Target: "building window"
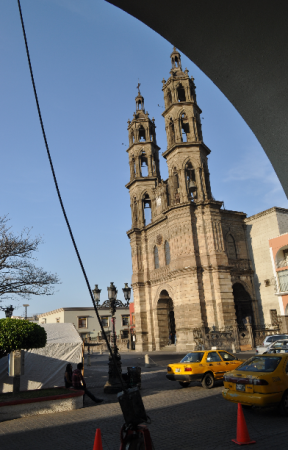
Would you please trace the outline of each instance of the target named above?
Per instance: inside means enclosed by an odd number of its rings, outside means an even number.
[[[159,267],[159,255],[157,246],[155,246],[154,249],[154,263],[155,269],[158,269]]]
[[[127,330],[121,330],[121,338],[123,339],[127,339],[129,336],[129,331]]]
[[[60,318],[56,318],[56,323],[60,323]]]
[[[185,174],[187,190],[189,199],[193,199],[196,198],[197,187],[195,179],[195,171],[190,161],[186,165],[185,170]]]
[[[149,175],[148,168],[148,161],[145,152],[143,151],[141,155],[140,161],[141,165],[141,176],[143,177],[147,177]]]
[[[267,279],[265,280],[264,281],[265,287],[269,287],[271,285],[270,280],[271,279]]]
[[[280,292],[284,292],[288,291],[288,270],[282,270],[284,271],[279,271],[278,274],[279,284]]]
[[[271,322],[272,326],[278,326],[278,323],[277,310],[272,309],[270,310],[270,314]]]
[[[46,324],[47,320],[48,319],[44,318],[41,320],[41,324]]]
[[[232,235],[230,233],[227,238],[227,246],[228,258],[231,259],[237,259],[237,255],[235,241]]]
[[[165,261],[166,265],[169,265],[170,263],[170,249],[169,242],[167,241],[165,241],[164,250],[165,248]]]
[[[87,328],[87,318],[85,317],[78,317],[78,328]]]
[[[145,226],[152,222],[151,221],[152,216],[151,209],[151,202],[150,198],[148,194],[147,193],[144,197],[143,202],[144,224],[144,226]]]
[[[130,316],[128,315],[122,315],[122,326],[129,326],[129,320]]]
[[[101,320],[103,327],[109,327],[109,317],[107,316],[101,316]]]

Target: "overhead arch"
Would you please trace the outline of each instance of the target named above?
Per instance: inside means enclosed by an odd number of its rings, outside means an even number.
[[[169,297],[173,299],[174,295],[174,293],[173,289],[169,284],[165,283],[163,284],[161,284],[161,285],[157,290],[153,300],[153,309],[156,309],[159,298],[162,291],[167,291]]]
[[[268,0],[257,0],[246,2],[221,0],[209,2],[207,8],[207,2],[185,2],[185,8],[175,6],[174,0],[147,0],[143,2],[135,2],[135,0],[106,0],[140,20],[173,44],[197,65],[216,85],[234,106],[255,134],[271,162],[288,197],[288,179],[287,175],[288,157],[287,147],[288,135],[287,121],[288,117],[288,90],[286,89],[288,68],[288,46],[282,44],[288,42],[288,29],[287,25],[288,3],[283,1],[275,3]],[[193,29],[191,29],[191,17],[193,17]]]

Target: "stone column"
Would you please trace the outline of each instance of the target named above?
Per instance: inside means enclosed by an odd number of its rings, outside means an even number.
[[[235,324],[233,326],[233,330],[235,345],[235,350],[236,352],[240,352],[240,348],[239,333],[237,321],[235,319]]]
[[[247,331],[249,335],[249,340],[252,348],[254,348],[255,344],[254,343],[254,339],[252,327],[251,321],[250,317],[246,317],[246,325]]]

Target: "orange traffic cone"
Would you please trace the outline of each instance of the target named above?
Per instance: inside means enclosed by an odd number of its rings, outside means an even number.
[[[243,412],[242,406],[239,402],[238,404],[237,421],[237,435],[236,439],[232,439],[232,441],[239,445],[252,444],[256,443],[256,441],[251,441],[250,438],[247,427],[245,419]]]
[[[96,431],[94,443],[93,450],[103,450],[101,435],[101,431],[100,429],[96,429]]]

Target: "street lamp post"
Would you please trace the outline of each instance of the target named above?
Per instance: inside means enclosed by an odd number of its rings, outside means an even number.
[[[116,320],[115,315],[117,306],[128,306],[131,294],[131,289],[126,282],[123,289],[124,297],[126,301],[125,305],[119,300],[117,300],[117,295],[118,291],[113,282],[112,281],[107,289],[108,293],[108,300],[105,301],[102,306],[110,307],[112,327],[111,344],[113,354],[113,358],[109,354],[108,369],[108,380],[104,387],[104,393],[117,393],[122,391],[123,389],[122,385],[119,379],[119,374],[122,374],[122,365],[121,358],[117,344],[116,327],[115,329]],[[100,302],[100,295],[101,291],[98,287],[98,285],[95,285],[95,289],[93,291],[94,300],[94,304],[98,307]],[[114,367],[116,363],[117,367]]]

